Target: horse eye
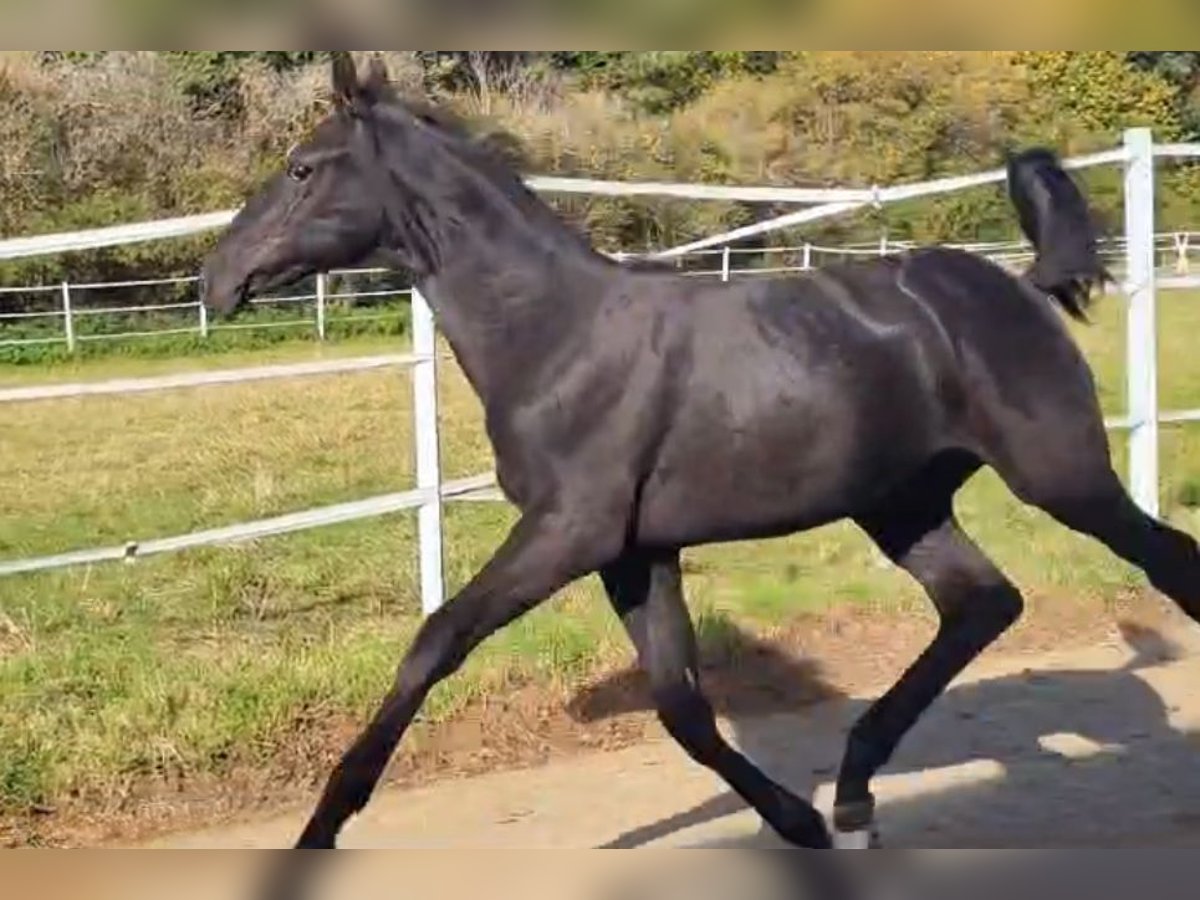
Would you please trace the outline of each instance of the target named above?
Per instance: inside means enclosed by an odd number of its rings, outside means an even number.
[[[299,183],[305,181],[311,176],[313,171],[311,167],[303,164],[293,164],[288,169],[288,177],[292,180]]]

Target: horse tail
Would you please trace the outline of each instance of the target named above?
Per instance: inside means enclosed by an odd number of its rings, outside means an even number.
[[[1007,162],[1009,196],[1018,214],[1022,230],[1035,249],[1035,262],[1025,276],[1037,289],[1051,297],[1074,319],[1087,322],[1086,310],[1090,306],[1093,290],[1113,280],[1099,255],[1095,220],[1081,191],[1064,169],[1053,152],[1041,147],[1009,155]]]

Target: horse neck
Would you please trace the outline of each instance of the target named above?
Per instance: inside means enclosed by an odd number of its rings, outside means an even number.
[[[488,409],[509,399],[534,376],[540,362],[548,360],[590,321],[602,295],[602,270],[595,262],[549,253],[517,252],[510,246],[473,247],[464,243],[437,273],[421,282],[420,289],[430,304],[440,327],[477,394]]]
[[[491,408],[514,396],[535,374],[539,362],[550,358],[591,320],[614,266],[559,222],[548,207],[521,210],[501,199],[489,210],[472,203],[473,216],[450,215],[426,231],[438,236],[437,267],[419,282],[419,288],[432,308],[439,326],[485,407]]]

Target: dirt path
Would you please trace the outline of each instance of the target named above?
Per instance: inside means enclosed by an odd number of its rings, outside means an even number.
[[[1186,652],[1164,660],[1117,640],[1090,649],[1003,659],[975,667],[918,727],[878,787],[885,844],[895,848],[1200,847],[1200,656],[1193,641]],[[777,845],[711,775],[695,766],[671,743],[661,740],[618,752],[584,756],[532,770],[496,774],[413,790],[382,793],[345,835],[344,847],[414,849],[588,849],[602,847],[768,847]],[[862,699],[849,698],[816,705],[803,713],[729,720],[726,730],[749,755],[782,781],[814,797],[825,812],[846,728],[862,708]],[[288,846],[300,829],[307,809],[290,816],[154,841],[152,848],[275,848]]]

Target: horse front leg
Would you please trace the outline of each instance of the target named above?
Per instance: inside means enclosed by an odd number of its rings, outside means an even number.
[[[726,741],[719,730],[714,710],[701,689],[696,636],[683,591],[679,552],[652,554],[631,551],[600,572],[613,606],[626,627],[650,684],[652,697],[664,728],[693,760],[717,774],[764,818],[779,836],[796,848],[831,849],[831,838],[820,814],[807,802],[772,780]]]
[[[601,527],[604,518],[583,507],[574,512],[524,516],[494,557],[454,600],[426,620],[402,663],[393,686],[376,715],[334,771],[319,804],[300,839],[297,849],[333,849],[344,825],[366,807],[400,741],[431,690],[459,669],[472,651],[487,638],[537,606],[571,582],[594,571],[619,553],[622,530]]]

